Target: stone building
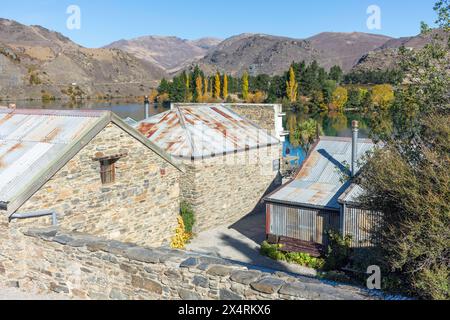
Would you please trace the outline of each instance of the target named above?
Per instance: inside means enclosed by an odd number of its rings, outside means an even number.
[[[61,227],[69,230],[142,245],[160,245],[171,238],[177,225],[180,192],[179,179],[182,169],[173,158],[110,112],[96,111],[16,110],[3,108],[0,112],[0,211],[7,216],[12,224],[36,225],[45,226],[50,224],[50,218]]]
[[[232,224],[253,211],[259,206],[264,195],[268,193],[278,182],[281,148],[280,141],[269,133],[251,121],[239,115],[224,105],[191,105],[173,105],[171,110],[140,122],[137,127],[148,139],[173,156],[183,162],[185,170],[180,181],[182,199],[191,205],[196,217],[195,231],[198,232],[219,226]]]

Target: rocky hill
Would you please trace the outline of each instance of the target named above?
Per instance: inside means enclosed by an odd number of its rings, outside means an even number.
[[[446,36],[445,35],[442,29],[436,29],[425,35],[419,35],[412,37],[406,37],[390,40],[378,48],[363,55],[356,65],[354,66],[353,71],[381,70],[392,69],[398,67],[399,57],[399,48],[404,47],[411,50],[415,50],[420,49],[431,42],[435,36],[442,37]]]
[[[259,34],[244,34],[227,39],[219,45],[204,58],[199,61],[199,65],[208,72],[212,72],[216,70],[225,71],[234,75],[239,75],[248,69],[253,74],[265,73],[273,75],[285,72],[293,61],[304,61],[309,62],[316,60],[324,67],[328,69],[335,65],[339,65],[344,71],[348,71],[359,61],[362,56],[386,43],[392,38],[384,36],[360,33],[322,33],[305,40]]]
[[[156,65],[168,72],[173,73],[204,57],[208,52],[219,44],[221,40],[213,38],[204,38],[192,41],[183,39],[176,37],[148,36],[138,38],[129,40],[122,40],[112,43],[104,48],[114,48],[122,50],[132,54],[136,57]]]
[[[108,95],[117,96],[142,95],[148,92],[149,88],[166,75],[165,71],[152,63],[139,59],[128,53],[115,49],[90,49],[81,47],[59,33],[51,31],[39,26],[27,26],[11,20],[0,19],[0,99],[36,98],[66,97],[83,91],[85,97],[89,96],[93,98]]]

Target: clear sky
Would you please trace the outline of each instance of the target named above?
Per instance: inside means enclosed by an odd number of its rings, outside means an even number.
[[[172,35],[188,39],[194,39],[207,36],[223,38],[242,33],[262,33],[300,38],[305,38],[323,31],[346,32],[358,31],[383,34],[395,37],[417,35],[420,30],[420,20],[431,24],[435,21],[435,15],[433,9],[434,0],[257,0],[141,0],[1,0],[0,17],[16,20],[27,25],[37,24],[62,33],[81,45],[88,47],[99,47],[120,39],[127,39],[144,35]],[[366,12],[369,5],[377,5],[381,11],[381,30],[368,30],[367,21],[369,16]],[[70,5],[77,5],[81,11],[81,28],[72,30],[67,28],[67,19],[71,16],[65,12]]]

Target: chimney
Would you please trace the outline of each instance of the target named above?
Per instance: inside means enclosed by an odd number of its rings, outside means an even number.
[[[358,149],[358,140],[359,126],[359,122],[355,120],[356,121],[352,121],[352,150],[351,169],[351,175],[353,178],[356,174],[357,159]]]

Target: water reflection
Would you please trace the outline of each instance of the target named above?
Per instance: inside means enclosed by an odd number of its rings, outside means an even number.
[[[285,127],[290,133],[290,134],[283,146],[283,157],[290,159],[296,159],[290,161],[291,166],[299,166],[304,160],[306,156],[306,151],[301,147],[299,141],[294,140],[296,128],[303,122],[309,119],[313,119],[317,121],[321,127],[323,135],[327,136],[344,137],[352,137],[351,126],[353,120],[358,120],[360,123],[360,138],[368,138],[370,133],[367,120],[360,114],[356,113],[341,113],[337,112],[317,114],[311,114],[300,112],[288,112],[285,121]]]
[[[16,102],[18,108],[54,109],[81,109],[104,110],[112,111],[120,117],[124,119],[131,118],[137,121],[140,121],[146,118],[146,109],[144,103],[139,101],[133,100],[119,99],[121,100],[110,100],[74,102],[60,101],[41,102],[39,101],[24,101]],[[150,104],[148,107],[148,116],[152,116],[164,112],[169,109],[159,104]]]

